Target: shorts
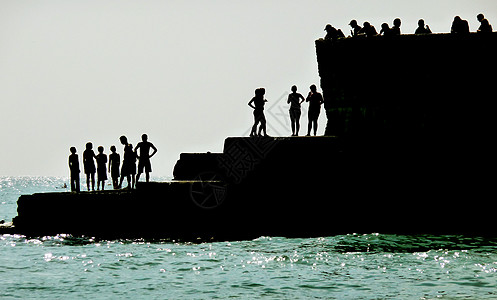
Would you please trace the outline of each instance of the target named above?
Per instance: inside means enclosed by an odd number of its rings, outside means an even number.
[[[138,174],[143,173],[144,168],[146,173],[151,172],[152,172],[150,160],[149,159],[145,159],[143,160],[139,160],[138,167]]]
[[[121,176],[125,176],[132,175],[136,174],[136,163],[134,162],[123,162],[123,164],[121,170]]]

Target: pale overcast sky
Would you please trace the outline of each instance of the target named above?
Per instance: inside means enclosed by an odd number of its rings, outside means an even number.
[[[349,34],[349,20],[370,21],[378,30],[383,21],[391,24],[394,18],[402,18],[402,33],[414,33],[419,18],[424,18],[434,33],[449,32],[453,16],[458,15],[469,21],[471,32],[479,27],[475,16],[482,11],[496,29],[497,23],[497,0],[421,0],[413,1],[391,0],[246,0],[209,1],[121,0],[23,0],[0,0],[0,176],[32,175],[41,176],[68,176],[67,160],[70,146],[75,146],[81,158],[85,143],[92,140],[95,148],[103,144],[108,155],[110,145],[117,145],[118,153],[123,153],[118,138],[124,133],[135,146],[144,132],[160,151],[152,160],[154,175],[171,176],[173,167],[181,152],[221,152],[225,137],[247,135],[252,122],[252,111],[247,105],[257,87],[265,87],[268,102],[266,110],[270,136],[287,136],[291,134],[287,112],[286,95],[294,83],[305,96],[311,83],[319,86],[314,40],[324,36],[324,26],[329,23]],[[318,134],[323,134],[326,121],[324,111],[321,116]],[[301,134],[305,134],[307,116],[303,113]]]

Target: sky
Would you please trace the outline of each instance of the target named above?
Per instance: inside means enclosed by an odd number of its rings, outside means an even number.
[[[325,36],[324,27],[329,23],[349,34],[351,19],[370,22],[379,30],[381,22],[391,23],[397,17],[402,19],[402,33],[414,33],[418,19],[423,18],[435,34],[448,32],[456,14],[469,21],[471,32],[478,28],[477,14],[483,12],[492,25],[497,26],[497,0],[299,0],[228,0],[224,1],[108,0],[0,0],[0,176],[68,176],[69,147],[75,146],[81,159],[85,144],[91,140],[95,149],[101,145],[110,153],[109,147],[114,144],[122,155],[119,137],[125,134],[134,146],[144,132],[159,151],[152,159],[153,176],[172,176],[173,167],[182,152],[221,152],[225,138],[229,136],[247,136],[253,121],[252,111],[247,104],[258,87],[266,88],[268,134],[274,136],[290,136],[291,132],[286,99],[292,85],[296,84],[303,95],[307,95],[310,84],[316,84],[320,91],[314,41]],[[303,104],[300,135],[305,134],[307,125],[306,104]],[[318,135],[324,133],[326,118],[323,111],[319,121]]]

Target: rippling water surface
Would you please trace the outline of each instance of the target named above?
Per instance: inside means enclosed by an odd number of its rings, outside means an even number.
[[[203,242],[195,243],[161,240],[155,241],[133,240],[100,240],[90,237],[76,237],[65,235],[32,238],[8,235],[0,236],[0,298],[28,298],[71,299],[77,298],[118,299],[142,298],[151,299],[197,299],[235,298],[304,299],[309,298],[344,299],[497,299],[497,242],[490,238],[421,235],[413,236],[370,233],[363,235],[353,234],[318,238],[290,239],[279,237],[262,237],[249,241]],[[8,220],[15,216],[15,203],[19,194],[57,190],[62,187],[65,179],[51,178],[0,178],[0,218]]]

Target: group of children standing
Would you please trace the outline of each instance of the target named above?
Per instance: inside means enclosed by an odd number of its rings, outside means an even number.
[[[137,158],[139,159],[137,181],[145,169],[146,181],[149,182],[149,174],[152,170],[151,168],[150,159],[157,151],[156,147],[148,141],[148,136],[144,133],[141,140],[134,149],[125,136],[120,136],[120,141],[124,146],[123,162],[120,170],[121,161],[119,153],[116,152],[116,146],[110,146],[111,153],[108,157],[104,152],[104,147],[99,145],[97,156],[93,150],[93,145],[90,141],[86,144],[86,148],[83,154],[83,159],[84,171],[86,175],[87,190],[90,191],[90,182],[93,192],[95,189],[95,173],[97,173],[97,190],[100,190],[100,185],[104,191],[105,181],[108,179],[107,172],[111,174],[114,189],[120,189],[123,181],[126,176],[129,188],[134,188],[135,183],[136,165]],[[80,175],[79,158],[76,152],[76,147],[70,147],[69,163],[71,182],[71,191],[76,192],[80,192]],[[150,149],[154,150],[150,155]],[[107,162],[109,163],[107,168]]]

